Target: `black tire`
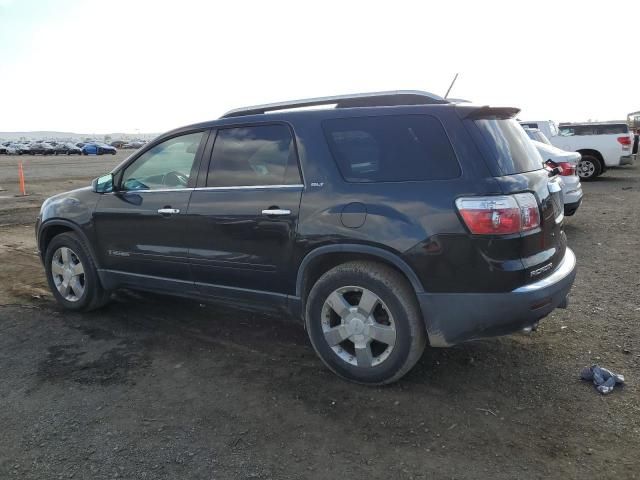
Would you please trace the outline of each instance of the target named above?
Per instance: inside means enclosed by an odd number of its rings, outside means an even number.
[[[110,298],[110,293],[103,288],[100,282],[94,260],[79,236],[74,233],[69,232],[57,235],[50,242],[45,252],[44,263],[48,284],[56,301],[68,310],[77,311],[90,311],[101,307],[107,304]],[[52,272],[52,262],[54,254],[61,247],[70,248],[80,261],[84,269],[84,293],[75,301],[69,301],[62,296],[55,284]]]
[[[578,165],[578,174],[580,177],[581,181],[590,181],[596,178],[602,174],[603,170],[601,161],[597,157],[590,155],[583,155]]]
[[[358,383],[370,385],[380,385],[395,382],[407,373],[421,357],[426,343],[426,337],[423,319],[411,285],[400,273],[385,265],[370,261],[354,261],[337,266],[321,276],[311,289],[305,307],[305,321],[308,334],[314,349],[326,366],[340,377]],[[336,290],[347,286],[364,288],[375,294],[393,317],[396,336],[392,350],[385,359],[376,365],[364,367],[351,364],[336,353],[326,340],[322,324],[323,308],[328,297]]]

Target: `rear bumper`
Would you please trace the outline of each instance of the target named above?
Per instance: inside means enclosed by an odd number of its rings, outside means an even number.
[[[625,156],[621,156],[619,165],[632,165],[633,163],[633,155],[629,155]]]
[[[582,199],[580,197],[580,200],[570,203],[565,203],[564,206],[564,215],[566,216],[570,216],[574,215],[580,206],[581,204]]]
[[[552,274],[538,281],[505,293],[422,293],[417,295],[427,329],[430,345],[434,347],[444,347],[474,339],[509,334],[530,326],[546,316],[559,306],[563,305],[574,281],[576,272],[576,259],[573,251],[567,248],[564,258]]]

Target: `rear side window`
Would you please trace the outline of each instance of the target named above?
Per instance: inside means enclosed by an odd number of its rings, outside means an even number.
[[[597,125],[596,130],[597,134],[605,135],[612,134],[627,134],[629,130],[627,124],[606,124],[604,125]]]
[[[560,126],[560,135],[564,136],[600,135],[627,134],[629,130],[627,124],[594,124],[592,125],[568,125]]]
[[[285,125],[263,125],[256,126],[222,129],[218,131],[214,145],[210,167],[207,178],[207,187],[257,186],[297,184],[301,182],[291,130]]]
[[[541,169],[543,165],[542,158],[519,123],[512,119],[502,119],[492,118],[490,119],[479,119],[474,121],[481,133],[490,159],[496,162],[499,172],[503,175],[509,175]]]
[[[457,159],[443,127],[436,118],[426,115],[399,115],[397,116],[355,117],[325,120],[322,124],[327,142],[343,177],[348,182],[393,182],[415,180],[439,180],[460,177],[461,171]]]

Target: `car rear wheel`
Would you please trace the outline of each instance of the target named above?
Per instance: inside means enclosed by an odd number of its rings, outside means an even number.
[[[588,181],[592,180],[597,177],[602,173],[602,166],[600,162],[596,157],[589,155],[583,155],[581,160],[578,165],[577,171],[579,176],[581,180]]]
[[[100,307],[109,302],[110,293],[104,290],[100,282],[95,265],[88,250],[77,235],[73,233],[62,233],[53,238],[46,249],[44,262],[48,283],[54,297],[62,306],[70,310],[79,311],[89,311]]]
[[[394,382],[406,374],[420,358],[426,344],[423,320],[412,287],[401,274],[389,267],[375,262],[359,261],[340,265],[325,273],[312,287],[306,303],[305,320],[308,333],[314,349],[328,368],[341,377],[359,383],[377,385]]]

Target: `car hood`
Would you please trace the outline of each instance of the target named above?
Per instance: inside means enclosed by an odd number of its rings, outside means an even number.
[[[555,146],[532,140],[532,142],[545,161],[550,159],[555,162],[567,162],[577,164],[581,158],[581,154],[577,152],[569,152],[556,147]]]

